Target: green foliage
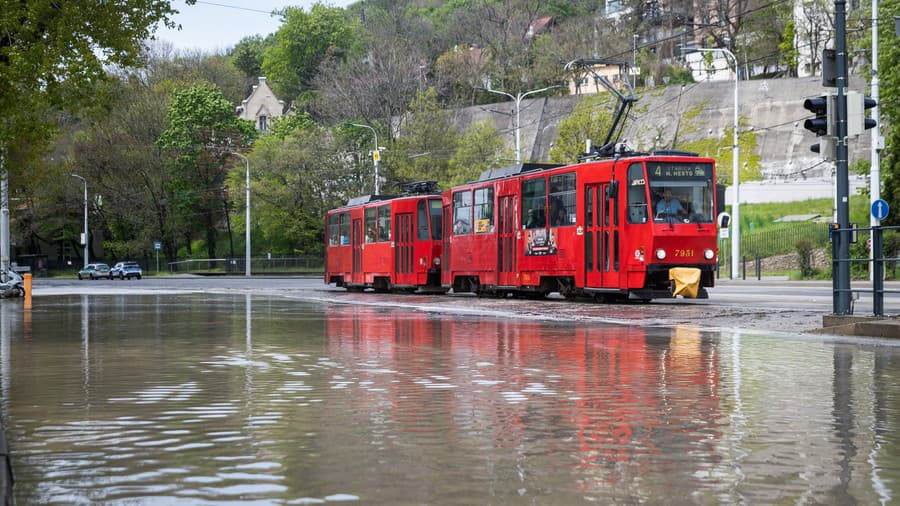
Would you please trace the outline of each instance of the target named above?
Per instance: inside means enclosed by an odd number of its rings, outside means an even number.
[[[276,33],[274,44],[265,49],[262,65],[262,70],[270,81],[275,85],[277,94],[290,100],[309,88],[321,62],[329,57],[342,60],[356,49],[358,38],[355,27],[342,9],[317,3],[307,12],[299,7],[287,7],[281,13],[285,18],[285,22]]]
[[[607,93],[590,95],[579,101],[572,113],[560,121],[557,137],[550,151],[551,160],[558,163],[573,163],[585,150],[585,141],[590,138],[597,147],[606,136],[612,123],[613,109],[615,105],[614,97]]]
[[[262,75],[262,69],[265,51],[275,43],[275,39],[274,35],[270,35],[264,38],[260,35],[246,36],[238,42],[231,51],[230,56],[232,64],[244,74],[248,78],[255,79]]]
[[[76,2],[63,2],[52,0],[31,0],[27,1],[3,1],[0,12],[0,107],[0,149],[4,149],[12,187],[22,184],[17,180],[22,169],[31,165],[49,144],[58,127],[56,112],[63,107],[74,111],[82,106],[100,103],[108,97],[95,93],[98,83],[107,79],[106,65],[127,66],[137,64],[143,44],[159,23],[171,24],[170,17],[175,13],[168,0],[124,0],[113,2],[102,0],[87,0]]]
[[[453,156],[450,161],[451,177],[450,185],[457,185],[476,180],[480,174],[485,170],[502,166],[504,159],[508,159],[512,155],[506,148],[504,140],[493,124],[486,122],[477,122],[470,125]]]
[[[780,60],[783,65],[787,66],[791,75],[796,75],[799,58],[799,51],[795,44],[796,33],[794,21],[790,20],[786,25],[779,44]]]
[[[813,258],[814,244],[812,240],[808,239],[802,239],[796,242],[796,249],[798,256],[798,261],[801,277],[805,279],[816,275],[817,271],[813,265]]]
[[[269,130],[269,135],[284,139],[293,131],[311,128],[315,127],[316,125],[307,112],[297,112],[274,118],[271,126]]]
[[[418,93],[410,104],[408,113],[401,128],[401,134],[396,140],[385,165],[392,169],[398,181],[436,180],[441,187],[448,187],[452,179],[450,170],[449,159],[456,150],[460,140],[451,121],[450,113],[439,105],[437,94],[433,87]]]

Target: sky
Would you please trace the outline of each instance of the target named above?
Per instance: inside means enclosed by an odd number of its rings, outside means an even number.
[[[281,25],[281,18],[268,14],[273,10],[291,6],[301,7],[308,11],[317,0],[197,0],[196,4],[189,6],[182,0],[172,0],[172,6],[180,13],[174,17],[174,21],[182,27],[181,31],[159,27],[156,33],[156,39],[170,42],[178,50],[200,49],[209,52],[223,52],[234,45],[246,36],[259,35],[265,36],[276,31]],[[357,0],[327,0],[319,2],[329,6],[344,7]]]

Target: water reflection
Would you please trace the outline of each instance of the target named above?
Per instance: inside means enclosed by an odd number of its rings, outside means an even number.
[[[155,502],[226,502],[295,503],[356,499],[376,503],[581,503],[892,502],[898,482],[898,371],[895,347],[774,339],[759,335],[710,333],[693,326],[658,328],[577,325],[474,317],[449,317],[406,310],[348,305],[317,305],[243,295],[63,297],[37,305],[30,324],[4,303],[0,342],[4,415],[13,450],[20,503]]]

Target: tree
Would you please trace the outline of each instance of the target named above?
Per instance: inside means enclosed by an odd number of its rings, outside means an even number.
[[[502,166],[504,160],[508,160],[512,155],[506,147],[505,142],[494,125],[486,121],[473,123],[467,130],[450,162],[451,179],[449,184],[457,185],[476,180],[483,171]]]
[[[220,218],[226,215],[229,206],[223,184],[226,173],[221,155],[226,152],[240,150],[256,135],[252,122],[235,117],[232,103],[226,100],[219,89],[209,86],[194,86],[176,93],[166,113],[166,129],[161,133],[158,144],[171,155],[170,161],[172,176],[169,183],[173,201],[167,207],[174,211],[171,216],[187,230],[191,230],[188,224],[196,223],[206,233],[205,237],[209,258],[216,258],[217,226]]]
[[[248,36],[241,39],[234,47],[230,53],[231,61],[235,68],[241,71],[246,78],[255,79],[263,75],[262,68],[265,51],[270,47],[274,46],[275,42],[275,37],[273,33],[264,38],[260,35]]]
[[[605,137],[612,124],[613,110],[616,102],[610,93],[601,93],[585,97],[579,102],[572,113],[560,121],[557,137],[550,151],[551,160],[558,163],[574,163],[580,155],[584,153],[586,140],[591,139],[593,143],[599,145]]]
[[[276,93],[291,100],[310,89],[312,81],[319,69],[319,64],[329,57],[341,60],[351,53],[356,46],[357,35],[355,26],[350,22],[342,9],[315,4],[308,13],[301,8],[295,7],[285,8],[281,13],[286,19],[275,35],[275,44],[265,49],[262,67],[263,72],[276,87]]]
[[[879,71],[880,85],[879,92],[880,124],[885,140],[885,149],[881,151],[882,156],[880,168],[884,182],[882,197],[886,199],[892,208],[900,210],[900,129],[896,125],[900,124],[900,67],[896,64],[900,59],[900,44],[897,44],[894,30],[890,29],[885,30],[883,26],[879,31]],[[890,19],[900,15],[900,0],[882,0],[879,5],[879,20]],[[882,225],[900,226],[900,213],[891,212]],[[866,48],[871,42],[871,31],[864,42]]]
[[[410,104],[408,112],[402,121],[399,135],[392,150],[389,151],[386,165],[393,170],[398,181],[405,182],[421,180],[436,180],[441,187],[448,187],[453,176],[450,172],[449,159],[456,150],[460,139],[452,124],[450,114],[439,105],[435,88],[430,88],[416,95]]]
[[[105,66],[127,66],[137,63],[141,48],[160,22],[173,27],[170,17],[176,13],[169,0],[124,0],[113,2],[102,0],[86,0],[78,2],[61,2],[53,0],[6,1],[2,2],[0,14],[0,88],[0,148],[5,149],[10,175],[15,178],[18,170],[34,158],[56,131],[54,113],[63,108],[72,109],[104,98],[92,94],[93,84],[106,78]],[[191,6],[196,0],[186,0]]]

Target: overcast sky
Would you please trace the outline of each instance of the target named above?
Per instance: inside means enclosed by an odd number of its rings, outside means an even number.
[[[258,34],[264,36],[277,31],[281,23],[280,18],[271,16],[269,12],[289,6],[299,6],[308,11],[317,1],[312,0],[197,0],[195,5],[189,6],[182,0],[173,0],[172,5],[179,13],[173,20],[183,28],[179,31],[161,28],[157,31],[156,38],[172,43],[176,49],[199,49],[207,51],[223,51],[233,46],[244,37]],[[319,2],[329,6],[344,7],[356,0],[327,0]]]

